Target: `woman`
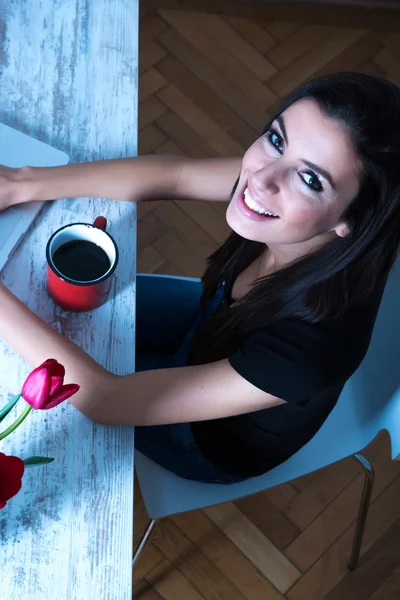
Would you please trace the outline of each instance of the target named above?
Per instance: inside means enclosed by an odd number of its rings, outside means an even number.
[[[140,451],[181,476],[203,481],[229,483],[263,473],[284,461],[313,437],[333,408],[347,379],[357,369],[367,350],[384,285],[398,249],[400,232],[400,91],[392,82],[356,73],[343,73],[322,77],[301,86],[281,106],[261,137],[248,149],[243,158],[195,160],[173,157],[147,157],[47,168],[1,169],[0,207],[23,201],[61,197],[96,196],[135,201],[169,197],[223,201],[231,199],[225,216],[234,233],[210,258],[201,287],[193,281],[138,277],[138,373],[122,377],[107,372],[80,349],[37,318],[2,285],[0,292],[0,334],[35,367],[50,354],[65,365],[68,375],[82,387],[70,401],[79,411],[100,424],[136,425],[136,446]]]

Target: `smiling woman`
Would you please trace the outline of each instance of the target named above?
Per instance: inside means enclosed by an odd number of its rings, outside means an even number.
[[[308,81],[289,96],[242,158],[204,159],[153,156],[41,169],[0,170],[0,208],[24,200],[101,196],[128,201],[173,198],[222,201],[230,199],[226,216],[233,233],[210,258],[202,280],[137,276],[137,372],[120,378],[103,369],[82,350],[41,321],[0,284],[0,333],[33,365],[51,355],[64,364],[68,373],[81,387],[70,402],[87,417],[106,425],[136,425],[135,446],[150,458],[183,477],[211,482],[230,483],[265,472],[286,460],[314,436],[335,405],[345,383],[358,366],[366,353],[384,285],[400,245],[400,89],[389,81],[355,73],[340,73]]]
[[[274,120],[263,135],[249,148],[244,156],[236,194],[227,211],[227,219],[232,229],[247,239],[263,242],[268,245],[269,251],[277,257],[274,246],[278,244],[280,256],[284,253],[287,259],[293,259],[321,246],[336,236],[343,237],[347,232],[347,227],[341,218],[350,201],[356,196],[363,170],[349,130],[343,122],[327,116],[313,99],[305,98],[294,103]],[[272,227],[266,228],[265,218],[270,221]]]

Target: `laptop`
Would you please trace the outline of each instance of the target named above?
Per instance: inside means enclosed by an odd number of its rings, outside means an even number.
[[[17,168],[25,166],[42,167],[48,167],[64,165],[69,162],[69,156],[65,153],[27,135],[0,122],[0,164],[10,167]],[[0,212],[0,271],[3,269],[8,259],[19,243],[42,207],[43,202],[35,201],[15,206]]]

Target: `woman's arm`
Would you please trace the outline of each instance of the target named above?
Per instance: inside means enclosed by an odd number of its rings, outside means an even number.
[[[80,348],[46,324],[35,315],[0,283],[0,335],[34,368],[48,357],[53,357],[65,366],[68,379],[81,385],[79,392],[69,400],[79,411],[97,423],[108,425],[148,425],[205,420],[237,415],[275,406],[285,401],[258,389],[243,378],[224,360],[204,365],[146,371],[124,376],[117,376],[104,369]]]
[[[240,172],[241,158],[192,159],[178,156],[162,156],[150,155],[146,156],[72,164],[55,167],[26,167],[16,169],[0,166],[0,210],[17,203],[35,200],[50,200],[58,198],[99,197],[127,201],[139,201],[172,198],[223,201],[229,201],[232,188]]]

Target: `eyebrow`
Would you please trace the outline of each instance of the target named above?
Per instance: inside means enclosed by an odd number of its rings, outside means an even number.
[[[336,187],[332,177],[326,170],[311,162],[304,159],[301,159],[303,163],[324,177],[330,184],[336,191]],[[286,128],[283,117],[284,116],[280,115],[275,119],[278,123],[282,133],[285,142],[287,146],[289,145]]]

